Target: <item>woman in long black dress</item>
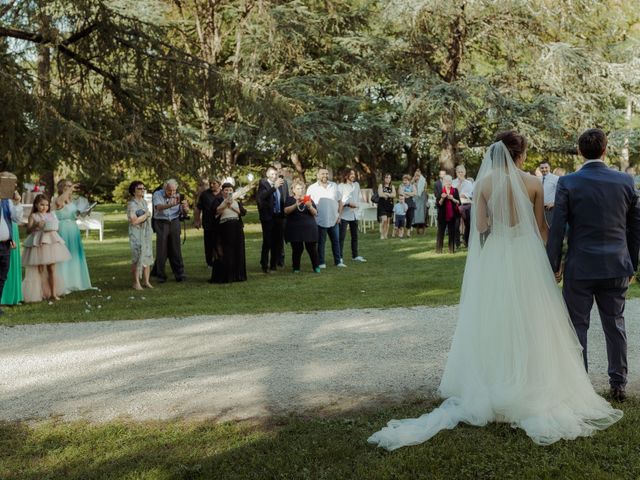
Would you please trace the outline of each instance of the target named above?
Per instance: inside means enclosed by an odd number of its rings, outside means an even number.
[[[385,173],[383,177],[383,182],[378,185],[378,194],[379,198],[377,206],[377,214],[380,225],[380,236],[381,240],[388,238],[389,229],[393,214],[394,200],[396,196],[396,192],[395,188],[391,183],[392,178],[390,173]]]
[[[305,198],[305,184],[297,179],[292,184],[291,188],[292,196],[286,198],[284,212],[287,218],[285,230],[285,240],[291,244],[292,248],[292,264],[294,273],[299,273],[303,250],[306,249],[311,261],[313,272],[320,273],[318,252],[317,248],[318,234],[318,229],[315,217],[317,214],[316,204],[307,196]]]
[[[223,200],[217,208],[216,212],[219,223],[216,241],[214,266],[210,283],[226,283],[246,281],[247,277],[246,271],[245,242],[243,227],[242,216],[246,215],[246,210],[238,200],[233,199],[234,186],[229,183],[222,184]]]

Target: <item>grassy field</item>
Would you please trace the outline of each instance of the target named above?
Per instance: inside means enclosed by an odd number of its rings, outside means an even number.
[[[329,417],[318,415],[272,419],[268,423],[240,422],[217,424],[210,422],[190,422],[136,423],[124,421],[100,425],[49,422],[34,426],[23,424],[0,424],[0,478],[5,480],[90,479],[392,479],[635,479],[640,478],[640,403],[634,399],[624,405],[625,417],[611,428],[592,437],[560,442],[548,447],[537,446],[520,430],[515,430],[506,424],[493,424],[483,428],[460,426],[453,430],[441,432],[425,444],[398,450],[390,453],[367,444],[366,439],[390,419],[417,416],[435,407],[433,402],[416,400],[396,407],[356,412]]]
[[[348,268],[339,270],[331,265],[330,244],[326,250],[330,266],[319,275],[312,273],[305,253],[300,276],[290,271],[290,250],[287,245],[287,267],[275,275],[265,276],[260,269],[261,230],[255,210],[250,210],[245,227],[248,282],[225,285],[207,284],[209,274],[204,262],[202,232],[189,227],[183,251],[188,282],[176,283],[172,280],[152,290],[135,291],[130,288],[130,253],[123,207],[111,205],[101,207],[105,214],[105,241],[99,242],[95,231],[85,244],[92,281],[97,290],[74,293],[57,302],[24,305],[5,309],[6,313],[0,320],[0,325],[176,317],[203,314],[251,313],[288,311],[308,311],[333,309],[427,305],[450,305],[458,302],[466,254],[464,250],[453,255],[438,255],[434,253],[436,229],[430,228],[425,236],[381,241],[374,230],[360,235],[360,252],[369,262],[362,264],[351,262],[349,249],[345,258]],[[630,291],[630,296],[639,296],[640,290],[635,284]]]
[[[48,420],[40,423],[0,422],[0,479],[400,479],[640,479],[640,400],[633,398],[623,405],[624,419],[609,429],[592,437],[545,447],[535,446],[523,432],[502,424],[479,428],[464,426],[441,433],[425,444],[389,453],[366,444],[366,438],[390,419],[417,416],[436,407],[437,401],[420,399],[391,406],[367,407],[336,415],[319,412],[253,421],[218,423],[214,421],[181,420],[161,422],[138,422],[128,419],[101,424]],[[105,242],[98,242],[94,231],[86,246],[92,278],[98,290],[72,294],[58,302],[8,308],[0,323],[6,325],[183,316],[198,314],[238,313],[457,304],[465,259],[465,251],[452,255],[434,255],[434,229],[424,237],[380,242],[375,231],[361,236],[361,252],[369,261],[365,264],[349,263],[347,270],[330,267],[319,275],[312,274],[305,258],[301,275],[294,275],[287,269],[267,277],[259,271],[260,228],[254,211],[248,216],[246,228],[249,281],[237,285],[210,285],[204,261],[201,233],[190,228],[183,252],[189,281],[183,285],[171,281],[140,293],[129,287],[129,250],[122,207],[107,206]],[[637,297],[639,290],[634,284],[630,294]]]
[[[130,255],[125,217],[122,207],[106,206],[105,241],[97,241],[97,232],[93,232],[85,245],[92,282],[99,290],[76,292],[52,304],[45,302],[6,308],[6,314],[0,318],[0,324],[7,325],[52,322],[66,322],[174,317],[202,314],[245,313],[401,306],[454,304],[458,302],[465,257],[464,251],[453,255],[434,255],[434,228],[420,238],[380,240],[375,230],[360,235],[360,252],[369,261],[363,264],[350,262],[350,250],[345,259],[348,269],[337,269],[331,264],[320,274],[313,274],[305,254],[300,275],[294,275],[290,268],[290,249],[287,245],[287,268],[267,277],[260,270],[261,231],[255,210],[250,211],[245,224],[248,282],[225,285],[208,284],[209,272],[204,263],[202,232],[191,228],[187,232],[187,241],[182,247],[188,281],[184,283],[173,282],[168,263],[169,282],[152,290],[135,291],[130,288]],[[327,259],[331,260],[330,245],[327,245]]]

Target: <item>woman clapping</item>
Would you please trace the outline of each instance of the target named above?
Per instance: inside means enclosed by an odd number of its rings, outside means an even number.
[[[233,198],[234,186],[230,183],[223,183],[222,188],[223,200],[217,208],[216,212],[219,220],[219,225],[214,254],[214,266],[210,283],[226,283],[247,281],[246,267],[245,244],[242,217],[247,213],[241,202]]]
[[[305,184],[298,180],[293,182],[291,189],[293,195],[286,199],[285,204],[284,212],[287,217],[285,232],[285,240],[291,244],[292,248],[292,264],[294,273],[299,273],[303,250],[306,249],[311,261],[314,272],[320,273],[317,245],[318,237],[318,229],[315,217],[317,214],[316,206],[309,196],[305,196]]]

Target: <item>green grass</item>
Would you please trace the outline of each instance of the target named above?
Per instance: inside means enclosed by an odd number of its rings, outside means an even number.
[[[418,479],[640,479],[640,400],[634,398],[624,404],[625,418],[611,428],[592,437],[539,448],[521,431],[500,423],[481,428],[466,426],[442,432],[425,444],[389,453],[366,444],[367,437],[391,419],[418,416],[438,405],[431,400],[416,400],[395,406],[361,407],[351,412],[336,414],[320,412],[254,421],[218,423],[214,421],[181,420],[158,422],[137,422],[125,419],[103,424],[49,420],[40,423],[0,422],[0,479]],[[183,251],[189,280],[187,284],[168,283],[140,294],[129,288],[129,253],[123,209],[107,205],[106,242],[97,242],[95,231],[86,245],[92,278],[99,291],[75,293],[52,305],[45,303],[8,308],[0,323],[6,325],[46,322],[125,319],[204,314],[303,311],[348,308],[457,304],[466,253],[435,256],[433,228],[426,237],[380,242],[375,231],[361,236],[361,252],[370,262],[350,265],[345,271],[330,267],[320,275],[312,274],[305,258],[301,276],[288,271],[265,277],[259,270],[260,229],[254,211],[249,216],[246,228],[249,281],[231,285],[209,285],[203,259],[201,234],[191,229]],[[639,290],[635,284],[629,292],[638,297]]]
[[[640,479],[640,402],[632,400],[624,404],[625,417],[616,425],[592,437],[560,442],[548,447],[536,446],[522,431],[505,424],[494,424],[481,428],[462,425],[451,431],[443,431],[426,443],[390,453],[366,444],[366,439],[390,419],[417,416],[432,409],[436,404],[428,401],[414,401],[392,408],[381,408],[375,411],[360,411],[328,417],[320,415],[271,419],[269,423],[233,422],[218,424],[209,421],[142,423],[122,421],[99,425],[83,423],[63,423],[52,421],[34,426],[18,423],[0,424],[0,478],[7,480],[22,479],[370,479]]]
[[[135,291],[130,288],[130,254],[124,209],[116,205],[104,205],[101,210],[105,213],[105,241],[99,242],[95,231],[91,232],[89,241],[84,241],[93,285],[101,290],[74,292],[58,302],[31,304],[5,309],[6,314],[0,318],[1,325],[175,317],[203,314],[255,313],[287,311],[309,311],[354,308],[451,305],[458,303],[466,254],[464,250],[453,255],[435,255],[435,228],[429,228],[427,235],[401,240],[395,238],[380,242],[376,229],[360,235],[360,252],[369,262],[361,264],[350,261],[349,236],[345,240],[347,269],[333,268],[330,245],[325,248],[329,267],[319,275],[312,273],[305,252],[302,263],[302,274],[294,275],[290,269],[290,249],[287,245],[287,267],[275,275],[265,276],[260,269],[261,230],[255,209],[250,209],[245,224],[248,282],[225,285],[208,285],[209,272],[204,264],[202,232],[189,227],[183,253],[188,282],[181,284],[170,281],[151,290]],[[640,296],[640,287],[632,285],[629,296]],[[171,280],[170,267],[167,262],[167,272]]]
[[[375,230],[360,235],[360,252],[369,262],[362,264],[351,262],[349,249],[345,258],[348,269],[333,268],[330,245],[326,249],[329,267],[320,274],[313,274],[305,252],[300,275],[294,275],[290,269],[290,249],[287,245],[287,268],[267,277],[260,270],[261,231],[255,210],[250,211],[245,224],[248,282],[225,285],[208,285],[209,272],[204,263],[202,232],[189,228],[183,251],[188,282],[180,284],[170,280],[164,285],[157,284],[154,290],[135,291],[130,288],[130,253],[127,236],[127,225],[122,207],[105,206],[105,241],[97,241],[97,232],[92,232],[85,245],[92,282],[100,291],[74,292],[58,302],[31,304],[5,309],[6,313],[0,320],[0,325],[173,317],[204,314],[248,313],[426,305],[449,305],[458,303],[466,253],[438,255],[434,253],[434,228],[420,238],[380,240]],[[349,248],[349,236],[344,245]],[[171,280],[170,269],[167,263],[167,271]]]

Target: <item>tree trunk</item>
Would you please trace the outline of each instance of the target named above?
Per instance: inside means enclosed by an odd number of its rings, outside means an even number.
[[[625,136],[621,153],[621,157],[620,164],[621,171],[623,171],[629,166],[630,160],[629,144],[629,140],[628,136]],[[632,112],[632,102],[630,98],[627,98],[625,117],[625,125],[627,130],[631,128]]]
[[[51,146],[49,139],[49,117],[45,108],[41,108],[38,112],[38,123],[40,128],[38,152],[43,156],[44,160],[41,175],[41,180],[46,186],[46,191],[48,195],[53,196],[55,189],[55,172],[57,165],[57,152]],[[51,52],[50,47],[46,44],[37,44],[37,73],[38,77],[37,88],[37,94],[45,104],[51,102]],[[50,38],[51,18],[43,12],[40,17],[40,33],[46,38]]]
[[[450,42],[448,48],[448,57],[446,63],[446,69],[443,76],[443,80],[447,83],[454,83],[459,77],[459,70],[464,57],[464,46],[467,33],[467,29],[465,11],[466,2],[464,0],[460,5],[459,13],[450,25]],[[441,119],[442,132],[442,136],[440,156],[440,166],[452,174],[456,162],[458,147],[458,140],[455,132],[456,124],[456,115],[455,106],[451,105],[448,111],[444,113]]]
[[[296,152],[290,152],[289,158],[295,169],[300,179],[306,183],[306,171],[303,166],[298,153]]]

